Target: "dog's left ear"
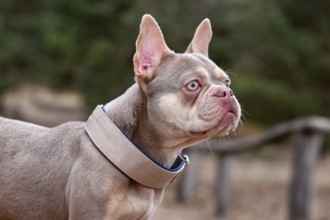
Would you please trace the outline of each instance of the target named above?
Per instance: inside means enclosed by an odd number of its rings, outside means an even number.
[[[133,59],[134,63],[134,69],[136,77],[139,82],[144,82],[144,83],[149,81],[154,77],[158,67],[163,57],[171,52],[164,40],[163,35],[160,28],[155,20],[152,16],[147,14],[143,16],[140,27],[140,32],[138,38],[136,42],[136,52]]]
[[[186,53],[198,53],[208,57],[208,49],[210,41],[212,37],[212,33],[211,24],[209,19],[204,19],[201,23],[197,28],[192,41],[191,42],[186,51]]]

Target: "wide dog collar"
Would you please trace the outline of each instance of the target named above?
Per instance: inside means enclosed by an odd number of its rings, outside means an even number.
[[[169,184],[177,175],[183,171],[185,167],[189,162],[187,155],[179,154],[173,168],[168,169],[158,164],[146,155],[132,143],[127,138],[116,126],[105,113],[101,104],[95,108],[95,109],[85,124],[85,129],[94,144],[104,155],[111,162],[120,170],[129,177],[142,185],[153,188],[162,188]]]

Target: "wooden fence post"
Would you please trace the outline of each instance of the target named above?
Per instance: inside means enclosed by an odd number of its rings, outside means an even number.
[[[310,130],[305,130],[294,134],[293,139],[293,151],[294,155],[293,162],[293,170],[292,177],[290,185],[289,204],[289,216],[290,220],[311,220],[311,209],[313,193],[314,183],[314,175],[315,173],[323,138],[322,134],[318,132]]]
[[[227,216],[229,207],[230,189],[229,185],[230,185],[229,173],[230,171],[230,156],[224,153],[220,153],[217,159],[217,164],[216,173],[217,171],[216,180],[215,190],[216,200],[216,214],[219,216],[223,217]]]
[[[181,175],[177,186],[176,195],[178,201],[182,203],[186,203],[190,198],[192,193],[196,187],[197,185],[199,173],[200,165],[200,155],[199,151],[195,150],[186,150],[185,152],[189,157],[191,163]]]

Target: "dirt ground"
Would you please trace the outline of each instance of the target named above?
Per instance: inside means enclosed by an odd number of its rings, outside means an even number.
[[[197,189],[193,193],[192,199],[186,204],[180,204],[176,202],[175,195],[175,183],[168,187],[163,202],[154,215],[153,220],[180,220],[184,219],[195,220],[214,220],[218,219],[225,220],[283,220],[287,219],[288,186],[291,172],[291,158],[290,151],[268,150],[257,155],[246,154],[232,158],[231,165],[231,174],[230,208],[228,216],[220,218],[215,216],[214,180],[215,160],[215,156],[211,154],[203,155],[202,170],[201,175]],[[317,170],[315,182],[315,191],[312,212],[312,220],[330,220],[330,154],[321,159]]]

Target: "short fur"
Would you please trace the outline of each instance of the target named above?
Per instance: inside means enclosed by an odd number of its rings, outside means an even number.
[[[116,219],[121,220],[145,220],[151,217],[163,197],[163,189],[152,189],[136,183],[121,172],[99,152],[87,135],[84,129],[84,122],[69,122],[54,128],[47,128],[32,124],[4,118],[0,118],[0,220],[51,220],[55,219],[86,220]],[[106,112],[109,117],[129,139],[155,160],[168,168],[172,165],[178,153],[186,146],[206,139],[213,136],[223,136],[236,128],[240,118],[240,107],[229,86],[229,76],[208,58],[208,45],[212,35],[209,19],[204,20],[197,29],[194,37],[186,52],[182,54],[175,53],[167,47],[160,29],[154,19],[149,15],[145,15],[141,21],[140,33],[136,46],[137,50],[134,59],[134,69],[137,82],[121,96],[105,105]]]

